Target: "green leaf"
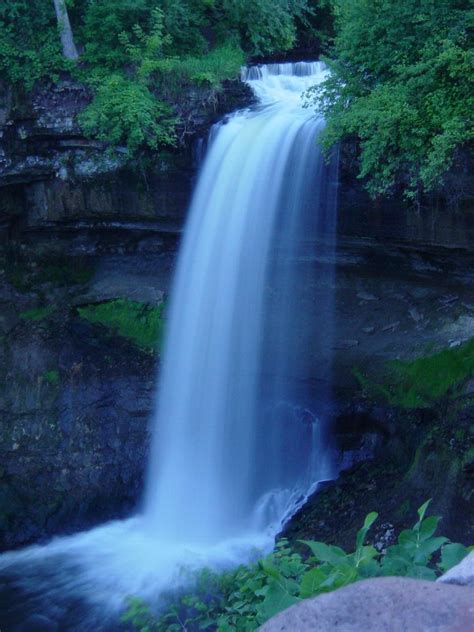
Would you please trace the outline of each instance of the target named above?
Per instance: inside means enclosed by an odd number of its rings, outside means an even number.
[[[356,551],[356,566],[362,566],[370,562],[378,555],[378,551],[372,546],[364,546]]]
[[[257,609],[259,623],[262,623],[281,611],[299,602],[300,599],[290,594],[281,587],[281,585],[275,582],[270,585],[268,592],[263,602]]]
[[[461,562],[468,553],[468,548],[463,545],[459,543],[451,543],[443,545],[441,552],[441,560],[438,566],[443,572],[446,572],[456,565]]]
[[[432,554],[440,548],[444,544],[449,540],[444,537],[437,537],[426,540],[420,544],[415,554],[414,559],[415,564],[427,564]]]
[[[366,516],[363,527],[358,531],[356,539],[356,548],[358,549],[363,546],[364,541],[368,531],[377,518],[379,514],[375,512],[371,512]]]
[[[266,585],[261,588],[255,590],[254,593],[256,596],[261,597],[259,596],[263,597],[266,596],[267,593],[269,588],[268,585]]]
[[[304,599],[312,596],[317,594],[321,589],[323,582],[327,579],[328,575],[319,567],[315,567],[309,571],[304,574],[301,581],[300,590],[300,597]]]
[[[419,534],[413,529],[405,529],[399,534],[398,541],[399,545],[403,546],[407,550],[411,548],[415,549],[418,541]]]
[[[422,521],[419,531],[419,536],[421,540],[425,540],[430,538],[436,531],[441,517],[431,516]]]
[[[273,564],[272,564],[266,560],[260,560],[259,564],[264,573],[270,577],[274,578],[275,580],[280,581],[283,579],[280,573]]]
[[[381,573],[381,568],[379,563],[374,559],[372,559],[359,566],[358,570],[360,578],[367,578],[379,576]]]
[[[335,566],[325,581],[322,581],[321,588],[327,590],[334,590],[357,580],[358,576],[358,572],[355,567],[348,564],[339,564],[341,565]]]
[[[390,557],[384,557],[381,563],[381,574],[384,576],[405,576],[410,565],[410,562],[404,558],[400,556],[394,555]]]
[[[409,568],[407,574],[408,577],[430,581],[434,581],[436,579],[436,575],[435,571],[425,566],[418,565],[414,565]]]
[[[430,499],[426,501],[417,511],[419,518],[419,523],[424,520],[424,516],[428,507],[432,500],[433,499]]]
[[[343,560],[348,556],[341,548],[316,541],[306,541],[300,540],[300,542],[308,546],[317,560],[335,565],[339,564]]]

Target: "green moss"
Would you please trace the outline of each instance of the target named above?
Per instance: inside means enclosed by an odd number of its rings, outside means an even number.
[[[245,63],[245,57],[243,52],[240,48],[228,43],[211,51],[207,55],[195,57],[191,56],[180,58],[169,58],[161,60],[156,64],[163,76],[162,80],[165,85],[166,89],[180,90],[185,85],[189,84],[206,85],[218,88],[223,81],[229,79],[235,79],[239,74],[241,68]]]
[[[474,463],[474,447],[470,447],[465,453],[463,456],[463,465],[466,466]]]
[[[52,305],[48,305],[50,306],[40,307],[25,311],[20,314],[20,318],[27,321],[40,321],[50,316],[56,310],[56,306]]]
[[[383,384],[374,382],[355,368],[354,374],[361,385],[367,392],[375,396],[384,398],[392,405],[408,409],[427,408],[444,399],[452,399],[460,394],[460,390],[466,380],[474,375],[474,337],[464,344],[455,348],[446,349],[434,354],[418,358],[412,361],[393,361],[387,365],[387,376]]]
[[[59,371],[57,370],[51,370],[44,372],[42,376],[43,380],[53,385],[54,385],[58,384],[59,380]]]
[[[147,351],[152,352],[159,347],[163,332],[163,305],[153,306],[128,299],[121,298],[94,305],[89,305],[78,309],[79,315],[91,323],[103,325],[113,332],[130,340],[140,348]]]

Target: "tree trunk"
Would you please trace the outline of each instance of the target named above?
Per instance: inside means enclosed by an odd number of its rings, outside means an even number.
[[[77,59],[79,55],[78,54],[74,41],[66,5],[64,0],[53,0],[60,32],[63,54],[68,59]]]

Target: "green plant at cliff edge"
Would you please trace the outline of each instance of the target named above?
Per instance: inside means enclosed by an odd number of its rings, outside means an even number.
[[[440,518],[435,516],[425,517],[429,500],[418,509],[418,519],[412,528],[401,531],[396,543],[381,551],[366,543],[367,533],[377,518],[377,512],[368,514],[361,529],[357,532],[355,551],[348,553],[339,547],[315,541],[301,541],[310,552],[307,558],[291,549],[286,540],[280,540],[272,553],[255,563],[220,574],[205,570],[195,577],[195,587],[193,593],[170,598],[168,608],[156,619],[148,606],[135,598],[130,600],[128,609],[121,619],[142,632],[170,632],[204,630],[223,632],[251,632],[277,613],[307,598],[331,591],[359,580],[371,577],[395,575],[435,580],[437,576],[461,561],[470,549],[460,544],[452,543],[445,537],[435,535]]]

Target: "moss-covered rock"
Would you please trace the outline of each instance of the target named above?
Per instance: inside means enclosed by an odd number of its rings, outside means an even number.
[[[84,267],[80,258],[68,261],[68,267],[60,272],[58,260],[25,258],[10,266],[8,274],[0,276],[0,308],[8,334],[0,339],[0,549],[22,545],[56,533],[78,529],[123,514],[134,506],[141,492],[148,439],[148,420],[153,406],[155,363],[153,356],[117,333],[123,333],[147,344],[156,333],[156,321],[149,322],[150,311],[155,316],[155,309],[135,303],[125,314],[137,316],[138,322],[129,330],[130,319],[124,318],[124,307],[130,307],[126,301],[118,301],[121,329],[111,328],[106,337],[99,328],[80,316],[73,305],[75,299],[86,290],[94,268],[93,261]],[[145,310],[145,322],[140,321]]]
[[[159,349],[163,336],[164,323],[163,318],[163,304],[154,306],[125,298],[121,298],[101,303],[78,308],[79,316],[91,323],[101,325],[111,332],[131,341],[141,349],[153,353]]]
[[[364,375],[355,368],[354,373],[360,384],[369,396],[376,398],[383,399],[391,405],[405,409],[428,408],[436,404],[444,406],[448,402],[459,397],[465,388],[466,383],[474,376],[474,337],[463,343],[459,340],[449,348],[445,348],[434,354],[422,355],[413,360],[407,361],[396,360],[387,363],[382,381]]]

